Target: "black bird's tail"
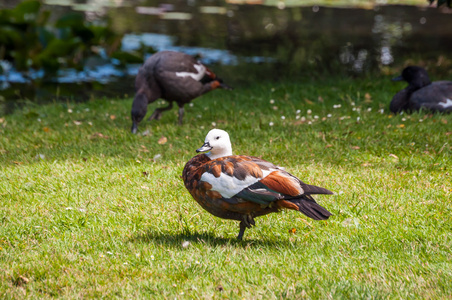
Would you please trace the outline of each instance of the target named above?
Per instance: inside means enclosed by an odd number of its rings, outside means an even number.
[[[314,199],[308,195],[304,195],[304,197],[303,198],[293,199],[289,200],[293,203],[298,207],[299,211],[306,215],[307,216],[315,220],[325,220],[329,218],[332,214],[332,213],[327,210],[323,207],[316,203]]]

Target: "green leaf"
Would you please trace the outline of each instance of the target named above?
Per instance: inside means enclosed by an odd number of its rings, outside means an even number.
[[[71,28],[84,27],[84,20],[82,15],[78,13],[69,13],[64,15],[56,21],[55,26],[56,27],[58,28],[67,27]]]
[[[41,6],[41,1],[35,0],[27,0],[29,1],[24,1],[18,4],[13,10],[14,13],[22,15],[29,14],[36,14],[38,13]]]
[[[55,37],[55,35],[50,31],[44,27],[38,27],[36,31],[37,31],[37,33],[39,41],[44,48],[48,46],[48,45]]]
[[[25,1],[18,4],[11,12],[11,16],[10,21],[20,24],[21,23],[31,24],[34,23],[38,15],[41,5],[41,1],[33,0],[28,0],[30,1]]]

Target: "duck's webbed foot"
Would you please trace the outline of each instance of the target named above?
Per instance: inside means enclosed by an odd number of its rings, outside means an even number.
[[[244,233],[246,228],[250,228],[255,225],[255,223],[254,218],[250,215],[244,215],[243,219],[240,223],[240,229],[239,234],[237,238],[238,240],[242,240]]]

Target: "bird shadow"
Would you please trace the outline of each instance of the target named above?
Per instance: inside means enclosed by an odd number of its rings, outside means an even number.
[[[252,239],[245,236],[243,240],[239,240],[235,237],[227,238],[219,237],[212,233],[208,232],[204,232],[200,233],[196,232],[188,232],[174,233],[174,231],[165,231],[149,229],[145,232],[139,233],[130,238],[130,242],[154,243],[160,245],[177,248],[184,248],[184,243],[188,242],[192,244],[204,244],[212,247],[221,246],[233,246],[246,248],[251,247],[276,246],[282,246],[291,244],[293,243],[287,240],[263,239]]]

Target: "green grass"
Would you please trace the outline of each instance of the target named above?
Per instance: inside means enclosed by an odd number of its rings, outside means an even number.
[[[228,91],[215,91],[194,101],[192,106],[186,106],[185,126],[177,126],[177,109],[167,112],[159,122],[142,122],[139,132],[150,131],[148,135],[130,135],[130,99],[98,99],[85,103],[57,103],[41,106],[29,104],[21,110],[0,119],[0,298],[17,298],[226,298],[230,299],[307,298],[419,298],[452,298],[452,175],[452,116],[420,114],[390,116],[387,111],[388,103],[394,92],[404,85],[389,83],[389,76],[374,79],[325,78],[271,84],[263,83]],[[238,222],[219,219],[202,210],[185,189],[180,177],[184,165],[202,143],[212,123],[230,133],[235,153],[259,156],[281,166],[308,183],[322,186],[336,192],[331,196],[317,196],[318,202],[334,214],[327,222],[316,222],[297,212],[289,211],[257,218],[257,226],[246,231],[243,242],[237,241]],[[167,138],[166,144],[157,143],[162,136]],[[148,109],[152,110],[160,104],[152,104]]]

